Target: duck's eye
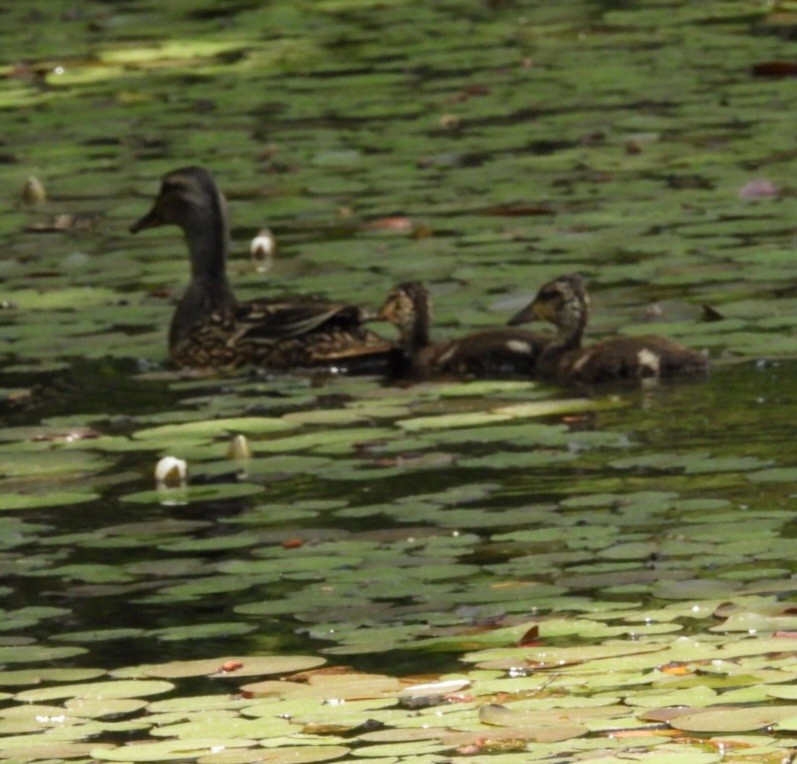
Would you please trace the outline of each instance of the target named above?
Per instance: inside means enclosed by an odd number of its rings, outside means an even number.
[[[173,180],[169,179],[162,182],[161,191],[163,193],[172,193],[181,191],[184,188],[184,184],[178,180]]]

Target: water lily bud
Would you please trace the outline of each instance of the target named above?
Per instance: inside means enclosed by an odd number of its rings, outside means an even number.
[[[35,176],[30,176],[25,183],[22,192],[23,201],[27,204],[34,205],[41,203],[46,200],[46,191],[42,183]]]
[[[276,249],[276,240],[272,232],[267,228],[263,228],[253,239],[250,244],[250,255],[258,272],[264,273],[270,270],[273,264],[273,260]]]
[[[165,456],[159,460],[155,468],[155,479],[159,487],[172,486],[181,486],[185,484],[187,477],[187,465],[186,461],[173,456]]]
[[[227,458],[232,459],[246,459],[251,458],[252,454],[251,448],[248,439],[243,434],[240,434],[233,436],[227,454]]]

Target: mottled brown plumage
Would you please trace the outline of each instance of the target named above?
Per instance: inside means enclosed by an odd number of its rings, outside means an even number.
[[[532,302],[509,321],[509,325],[516,325],[539,319],[552,323],[558,330],[554,339],[545,347],[537,363],[536,376],[561,383],[592,384],[665,378],[677,376],[699,376],[707,373],[708,361],[704,354],[662,337],[651,335],[632,337],[614,337],[582,348],[581,342],[588,319],[589,300],[582,278],[576,274],[568,274],[543,285]]]
[[[302,298],[286,301],[262,300],[242,303],[237,301],[227,278],[228,228],[225,200],[208,171],[198,167],[187,167],[169,173],[163,178],[160,191],[150,211],[130,227],[132,232],[168,224],[179,226],[185,234],[191,261],[191,280],[174,313],[169,330],[169,354],[176,367],[227,368],[251,364],[270,370],[285,370],[298,367],[333,366],[347,370],[378,371],[384,367],[394,347],[389,342],[363,327],[363,312],[356,306]]]
[[[502,328],[471,333],[461,338],[432,342],[429,335],[430,309],[428,293],[420,282],[405,282],[393,288],[380,311],[380,317],[393,323],[399,329],[399,344],[401,352],[396,355],[392,370],[394,376],[421,379],[439,376],[473,377],[484,378],[514,376],[531,376],[544,342],[539,336],[524,330]]]

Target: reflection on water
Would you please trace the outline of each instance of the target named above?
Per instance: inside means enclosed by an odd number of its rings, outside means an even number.
[[[314,391],[323,408],[293,415],[290,397],[284,397],[284,417],[309,417],[300,430],[250,436],[255,458],[238,463],[225,462],[226,438],[214,438],[208,447],[192,439],[174,441],[170,451],[188,454],[194,486],[213,497],[186,502],[176,492],[148,498],[156,456],[135,446],[142,401],[131,399],[129,413],[117,393],[95,387],[93,403],[115,401],[115,416],[86,417],[98,437],[65,444],[59,426],[9,431],[9,458],[16,432],[28,436],[24,448],[105,454],[107,467],[83,479],[80,460],[44,478],[54,489],[90,484],[102,496],[95,501],[5,516],[6,609],[14,613],[34,601],[60,608],[26,632],[38,640],[89,646],[89,653],[75,662],[96,662],[93,644],[102,641],[104,661],[134,662],[207,655],[211,644],[221,653],[255,650],[306,652],[328,647],[371,669],[371,648],[362,651],[360,629],[366,626],[372,643],[394,651],[398,662],[415,669],[448,666],[445,650],[437,660],[405,648],[468,623],[509,622],[534,614],[580,612],[588,598],[649,606],[680,580],[722,581],[728,595],[762,578],[760,553],[766,550],[765,577],[790,576],[793,562],[786,537],[792,500],[784,449],[797,396],[791,362],[719,366],[705,383],[605,394],[598,401],[619,397],[623,405],[570,415],[406,432],[390,407],[417,405],[416,390],[380,387],[377,380],[334,380]],[[494,410],[506,395],[529,398],[524,384],[468,400],[467,383],[451,399],[430,399],[426,411]],[[194,410],[196,393],[236,396],[235,380],[190,382],[188,394],[171,392],[179,410]],[[353,414],[369,398],[378,403],[389,397],[380,420]],[[163,396],[163,382],[139,380],[141,390]],[[236,499],[235,486],[241,483],[263,488]],[[27,479],[6,478],[10,490],[26,490]],[[331,432],[316,424],[327,417],[340,422]],[[268,399],[270,382],[259,382],[258,392]],[[420,399],[434,389],[433,383],[416,389]],[[550,388],[543,397],[562,396]]]

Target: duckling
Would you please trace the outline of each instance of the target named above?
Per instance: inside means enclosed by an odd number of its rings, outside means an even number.
[[[461,338],[432,342],[429,335],[430,303],[428,292],[419,281],[399,283],[392,289],[377,316],[398,327],[400,352],[395,356],[391,371],[395,377],[418,379],[449,375],[486,378],[513,375],[530,376],[546,340],[528,331],[504,328],[474,332]]]
[[[302,367],[326,366],[361,371],[377,371],[384,367],[393,349],[393,344],[362,326],[364,315],[360,308],[350,304],[324,302],[310,298],[294,298],[285,301],[265,300],[237,302],[227,276],[228,224],[226,201],[209,172],[201,167],[185,167],[165,174],[152,208],[129,228],[132,233],[163,225],[176,225],[184,231],[190,255],[191,279],[178,303],[170,325],[168,342],[170,359],[175,367],[214,368],[232,368],[250,364],[273,371]]]
[[[582,278],[577,273],[558,277],[543,286],[530,304],[509,320],[509,325],[514,326],[538,319],[550,322],[557,328],[557,334],[541,353],[536,366],[536,376],[558,382],[589,385],[615,381],[633,381],[681,376],[697,376],[705,374],[708,368],[708,360],[704,354],[662,337],[653,335],[610,338],[586,347],[581,346],[582,337],[588,320],[589,300]]]

